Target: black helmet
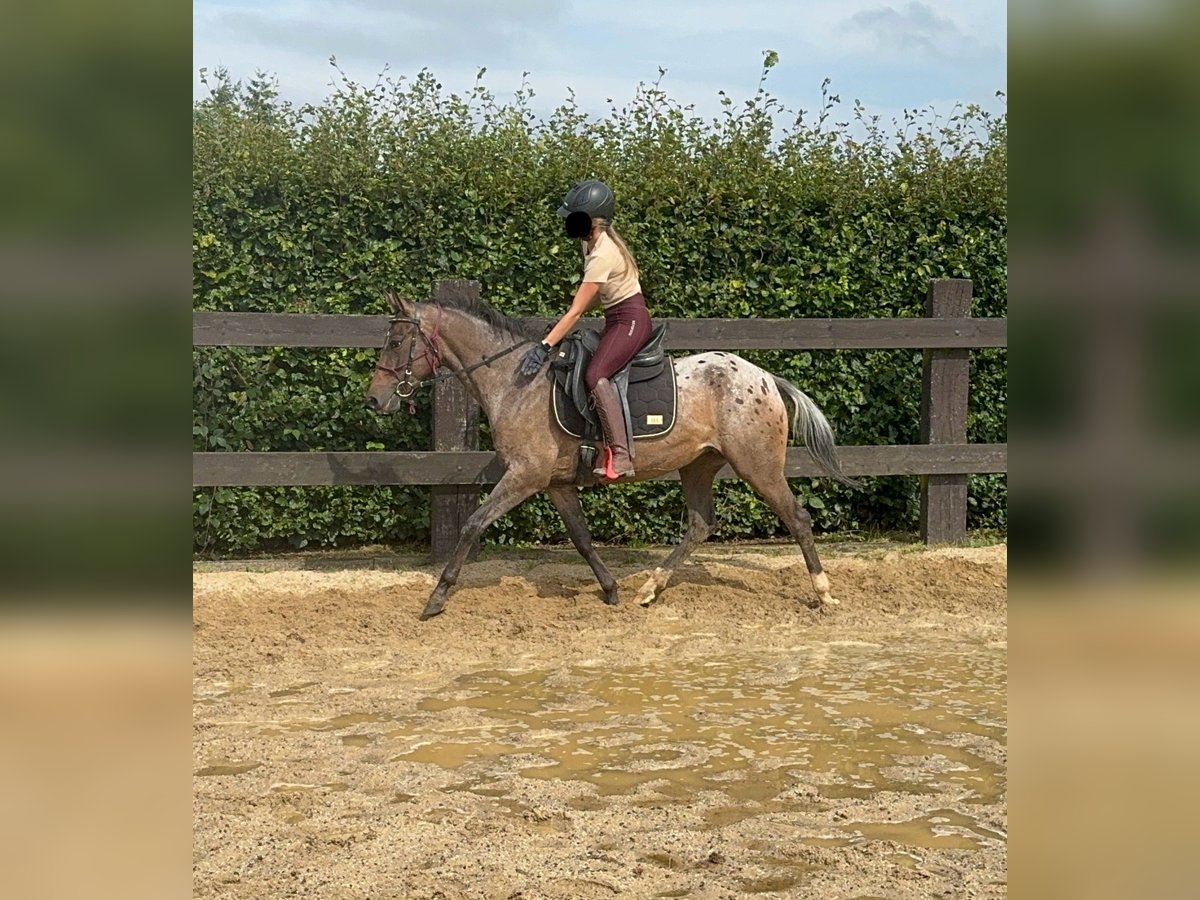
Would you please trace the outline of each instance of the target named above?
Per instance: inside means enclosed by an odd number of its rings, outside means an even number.
[[[590,179],[575,184],[566,194],[561,205],[558,209],[558,213],[563,219],[576,212],[584,213],[590,218],[602,218],[611,222],[614,213],[615,199],[612,190],[600,180]]]

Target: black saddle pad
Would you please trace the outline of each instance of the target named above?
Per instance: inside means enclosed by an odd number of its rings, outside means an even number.
[[[667,434],[673,427],[676,418],[677,396],[675,372],[671,359],[665,359],[663,364],[653,367],[653,374],[633,368],[627,392],[633,439],[658,437]],[[567,434],[582,439],[593,430],[560,384],[556,384],[552,394],[553,413],[558,424]]]

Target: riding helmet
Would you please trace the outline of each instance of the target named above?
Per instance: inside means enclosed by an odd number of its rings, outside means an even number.
[[[575,184],[566,194],[561,205],[558,209],[558,214],[565,218],[576,212],[584,213],[590,218],[602,218],[608,221],[612,220],[615,207],[615,199],[612,190],[604,183],[595,179],[590,179]]]

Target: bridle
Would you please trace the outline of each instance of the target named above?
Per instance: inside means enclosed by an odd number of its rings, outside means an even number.
[[[397,314],[389,320],[389,328],[383,351],[391,350],[391,331],[394,324],[404,323],[414,326],[424,345],[420,358],[428,363],[436,378],[417,381],[413,379],[414,354],[417,342],[415,338],[410,341],[408,359],[402,372],[397,368],[384,365],[381,357],[374,369],[393,376],[397,382],[392,395],[406,399],[410,399],[420,387],[439,379],[437,374],[441,364],[441,355],[437,345],[443,313],[442,309],[439,305],[432,335],[427,335],[422,328],[419,318]]]
[[[412,398],[421,387],[441,381],[466,375],[479,368],[485,366],[527,344],[536,342],[531,338],[526,338],[474,364],[460,369],[438,374],[443,362],[437,342],[444,313],[442,306],[435,304],[437,315],[431,334],[425,334],[419,318],[398,314],[389,319],[389,332],[384,344],[383,353],[392,348],[391,337],[391,327],[402,322],[414,327],[424,346],[420,356],[414,356],[417,343],[415,338],[410,341],[408,359],[403,369],[384,365],[381,360],[376,363],[375,370],[389,374],[397,380],[393,395],[409,401],[410,413],[415,412],[415,406]],[[427,362],[432,372],[432,376],[418,381],[413,378],[413,364],[417,358]]]

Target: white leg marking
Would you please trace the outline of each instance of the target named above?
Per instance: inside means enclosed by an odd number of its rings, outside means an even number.
[[[821,604],[837,605],[839,601],[833,598],[830,593],[830,581],[825,571],[812,576],[813,585]]]
[[[639,591],[637,595],[637,600],[641,606],[649,606],[654,600],[658,591],[664,587],[669,577],[669,573],[660,567],[655,569],[652,574]]]

